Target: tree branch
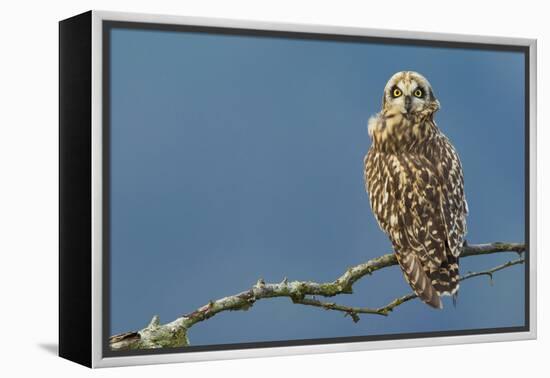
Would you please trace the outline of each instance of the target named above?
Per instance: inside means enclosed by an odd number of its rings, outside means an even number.
[[[142,330],[115,335],[108,338],[111,350],[125,350],[188,346],[187,331],[194,325],[224,311],[248,310],[257,300],[276,297],[289,297],[294,303],[323,308],[327,310],[340,311],[351,317],[354,322],[359,321],[359,314],[370,314],[386,316],[396,307],[417,297],[414,293],[409,294],[396,299],[384,306],[379,308],[357,307],[351,307],[330,302],[324,302],[305,296],[315,296],[330,297],[340,294],[352,294],[352,285],[363,277],[381,269],[398,264],[392,252],[361,264],[348,268],[342,275],[332,282],[320,283],[309,281],[289,281],[285,278],[279,283],[266,283],[261,279],[251,288],[235,295],[229,296],[210,302],[196,310],[169,323],[161,325],[158,316],[153,317],[149,325]],[[496,242],[498,243],[470,245],[464,247],[460,258],[505,252],[515,252],[521,255],[525,250],[525,244]],[[460,278],[460,281],[487,274],[492,280],[493,273],[511,266],[524,263],[524,257],[514,260],[485,271],[469,273]]]

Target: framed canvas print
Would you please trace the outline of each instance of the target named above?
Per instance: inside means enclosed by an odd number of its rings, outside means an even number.
[[[91,11],[60,22],[60,356],[88,366],[97,367],[308,353],[536,338],[535,246],[536,194],[536,40],[197,18]]]

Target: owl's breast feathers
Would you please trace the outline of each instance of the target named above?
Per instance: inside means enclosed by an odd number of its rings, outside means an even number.
[[[458,155],[449,141],[439,130],[433,121],[431,115],[421,115],[417,117],[407,117],[400,113],[377,115],[369,121],[369,134],[374,142],[365,158],[365,181],[371,207],[380,226],[388,235],[393,245],[398,261],[409,284],[422,300],[434,307],[441,307],[440,295],[455,293],[458,288],[458,259],[466,232],[465,216],[467,212],[462,169]]]

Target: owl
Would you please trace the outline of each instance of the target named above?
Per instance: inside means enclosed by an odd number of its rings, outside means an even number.
[[[371,207],[379,226],[388,235],[404,277],[413,290],[422,301],[435,308],[442,308],[441,295],[456,295],[459,285],[459,258],[465,239],[468,208],[465,196],[462,166],[455,148],[434,122],[434,114],[441,107],[428,80],[420,74],[412,71],[403,71],[393,75],[385,86],[381,111],[368,120],[368,131],[372,144],[364,160],[364,177]]]

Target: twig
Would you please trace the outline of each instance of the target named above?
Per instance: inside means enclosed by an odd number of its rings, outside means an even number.
[[[395,299],[383,307],[376,308],[358,307],[352,307],[338,304],[331,302],[325,302],[314,299],[305,298],[301,300],[293,300],[294,303],[318,307],[328,310],[340,311],[351,317],[354,322],[358,322],[360,320],[358,314],[371,314],[387,316],[396,307],[417,297],[416,293],[411,293]],[[493,273],[511,266],[524,263],[524,258],[522,257],[485,271],[477,272],[471,272],[459,278],[459,281],[463,281],[472,278],[484,275],[489,276],[492,283],[493,277]]]
[[[473,278],[478,276],[485,275],[489,276],[492,282],[493,277],[493,273],[514,265],[523,264],[525,260],[523,256],[519,258],[508,262],[485,271],[477,272],[471,272],[459,278],[459,281],[462,281]],[[385,315],[389,314],[396,307],[404,303],[418,297],[414,292],[396,299],[385,306],[377,309],[377,311]]]
[[[363,307],[352,307],[341,305],[331,302],[323,302],[316,299],[306,298],[301,299],[293,299],[293,303],[311,306],[323,308],[327,310],[331,310],[340,311],[345,313],[345,315],[350,316],[354,322],[358,322],[360,319],[358,314],[365,314],[386,315],[382,313],[381,314],[380,310],[371,308]]]

